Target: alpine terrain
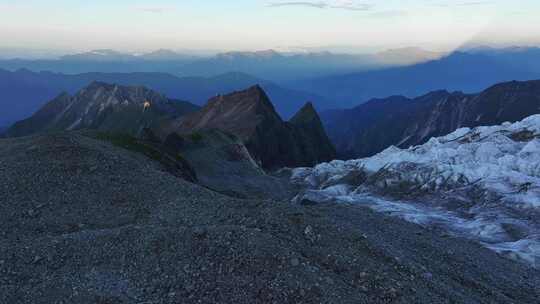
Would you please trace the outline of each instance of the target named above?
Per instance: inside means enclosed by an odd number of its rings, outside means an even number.
[[[267,95],[260,86],[254,86],[246,90],[224,95],[219,95],[213,98],[199,111],[179,118],[166,128],[166,132],[189,133],[206,129],[218,129],[234,135],[242,140],[250,152],[263,167],[274,169],[286,166],[297,166],[312,165],[333,159],[335,155],[335,149],[327,137],[319,117],[312,105],[308,103],[288,122],[282,120]]]
[[[470,127],[500,124],[507,121],[515,122],[533,114],[540,113],[540,80],[520,82],[515,81],[497,84],[477,94],[467,94],[460,92],[435,91],[417,98],[411,99],[401,96],[395,96],[383,99],[375,99],[351,109],[326,111],[322,113],[323,121],[330,137],[342,158],[349,158],[370,156],[379,152],[392,145],[403,148],[427,142],[430,138],[445,135],[452,132],[461,127]]]

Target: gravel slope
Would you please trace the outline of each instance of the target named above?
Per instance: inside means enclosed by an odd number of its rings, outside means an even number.
[[[503,258],[471,242],[446,236],[437,230],[429,230],[355,206],[324,204],[313,206],[298,206],[283,202],[233,199],[179,179],[163,171],[159,164],[140,155],[73,133],[0,140],[0,303],[481,303],[537,303],[540,296],[540,273]]]

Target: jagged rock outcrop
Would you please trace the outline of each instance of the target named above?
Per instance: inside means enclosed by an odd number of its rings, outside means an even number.
[[[242,140],[252,155],[264,168],[271,169],[287,166],[310,166],[322,161],[331,160],[335,155],[333,147],[325,133],[317,113],[309,103],[289,122],[284,122],[277,113],[267,95],[260,86],[254,86],[246,90],[213,97],[200,111],[180,118],[166,128],[165,133],[174,132],[181,134],[188,134],[199,130],[216,129],[235,135]]]
[[[414,99],[399,96],[395,96],[384,99],[374,99],[353,109],[323,112],[322,118],[329,135],[336,147],[341,158],[351,158],[371,156],[393,145],[403,148],[424,143],[431,138],[448,134],[461,127],[473,127],[483,125],[496,125],[507,121],[514,122],[540,112],[540,81],[533,81],[521,82],[514,81],[495,85],[478,94],[467,94],[459,92],[436,91]]]
[[[123,86],[98,82],[94,82],[73,96],[64,93],[49,102],[31,117],[16,123],[7,131],[7,135],[12,137],[52,131],[84,129],[93,129],[139,135],[144,128],[156,128],[167,119],[172,119],[189,112],[195,111],[198,107],[187,102],[168,99],[163,95],[141,86]]]
[[[300,110],[289,122],[295,127],[298,134],[301,134],[298,138],[298,143],[300,147],[300,152],[310,159],[314,159],[318,164],[326,159],[333,159],[336,155],[336,151],[325,132],[322,122],[312,103],[308,101]]]

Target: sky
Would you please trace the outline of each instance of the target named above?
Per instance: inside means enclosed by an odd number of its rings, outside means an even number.
[[[165,48],[176,50],[261,50],[266,49],[289,50],[338,50],[344,52],[362,52],[412,46],[438,51],[455,49],[466,44],[509,45],[540,45],[540,22],[536,22],[540,12],[540,1],[536,0],[320,0],[313,1],[275,0],[159,0],[152,1],[129,0],[0,0],[0,48],[79,51],[104,48],[135,52],[142,52]]]

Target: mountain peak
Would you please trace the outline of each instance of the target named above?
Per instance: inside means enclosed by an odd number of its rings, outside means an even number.
[[[33,116],[16,124],[9,131],[12,136],[19,136],[54,130],[54,131],[84,129],[96,129],[137,135],[145,128],[158,127],[164,119],[177,117],[185,112],[179,103],[171,101],[161,94],[141,86],[125,86],[94,81],[73,96],[64,93],[52,100]]]
[[[269,50],[249,51],[237,51],[221,53],[216,55],[217,58],[233,59],[244,58],[261,59],[265,59],[282,56],[280,55],[282,54],[272,49],[267,49]]]
[[[266,97],[266,93],[263,89],[259,84],[255,84],[246,90],[262,98]]]
[[[291,118],[290,122],[295,124],[308,123],[315,121],[320,122],[320,118],[312,103],[313,102],[308,102]]]
[[[108,94],[112,98],[133,101],[138,101],[138,104],[148,100],[166,100],[165,96],[144,86],[129,86],[112,83],[108,83],[100,81],[92,81],[89,85],[80,90],[76,96],[85,96],[85,99],[94,99],[101,94]]]
[[[190,134],[196,131],[203,130],[217,129],[234,135],[241,139],[254,157],[258,159],[264,168],[276,168],[286,166],[310,166],[324,160],[332,159],[335,155],[335,151],[325,133],[319,118],[311,103],[307,103],[298,114],[297,123],[291,122],[284,122],[275,110],[270,100],[260,85],[254,85],[245,90],[217,96],[211,99],[204,108],[197,112],[177,120],[171,127],[171,131],[183,134]]]
[[[518,81],[513,80],[515,81],[511,81],[499,83],[492,86],[487,89],[486,91],[497,90],[522,90],[526,89],[533,90],[537,91],[540,90],[540,80]]]
[[[61,56],[60,59],[70,61],[96,61],[100,62],[105,61],[114,61],[118,60],[125,61],[133,60],[135,56],[131,54],[123,53],[114,50],[108,49],[100,49],[96,50],[92,50],[87,52]]]
[[[147,60],[154,61],[166,61],[185,60],[192,57],[188,55],[179,53],[175,51],[167,49],[159,49],[148,53],[141,54],[137,56],[136,55],[137,59]]]
[[[271,49],[267,49],[269,50],[263,50],[254,52],[254,54],[256,54],[260,56],[261,57],[267,57],[278,56],[281,54],[275,50]]]
[[[112,84],[100,81],[93,81],[83,89],[90,90],[104,87],[108,87],[113,86]]]
[[[174,128],[180,133],[191,132],[195,130],[208,129],[218,129],[226,131],[244,138],[251,136],[256,130],[257,125],[261,123],[268,124],[272,124],[281,123],[282,121],[262,87],[257,84],[247,89],[223,95],[218,95],[210,99],[206,105],[198,112],[192,114],[179,120]]]
[[[423,100],[430,100],[446,98],[452,94],[446,90],[442,89],[443,90],[437,90],[429,92],[426,94],[418,97],[415,99],[420,101]]]
[[[258,83],[245,90],[239,91],[224,95],[219,95],[213,98],[208,102],[207,107],[211,108],[220,107],[223,109],[233,110],[239,114],[239,112],[252,112],[252,114],[281,121],[281,120],[268,96],[262,87]]]

